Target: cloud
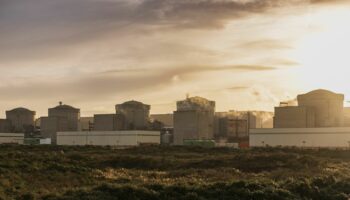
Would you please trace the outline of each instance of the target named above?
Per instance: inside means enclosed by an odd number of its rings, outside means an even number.
[[[233,79],[247,80],[242,85],[248,85],[257,79],[274,79],[260,76],[250,76],[246,74],[261,72],[268,72],[299,64],[294,61],[282,58],[279,54],[272,54],[269,50],[284,51],[289,49],[290,41],[270,39],[275,34],[260,35],[255,26],[260,26],[265,34],[265,23],[269,23],[271,28],[280,29],[269,19],[260,21],[265,15],[270,16],[277,12],[282,16],[291,14],[283,11],[312,4],[317,5],[339,4],[346,1],[296,0],[0,0],[0,75],[3,81],[0,85],[2,103],[27,102],[34,102],[39,105],[48,101],[68,100],[74,102],[85,102],[118,101],[121,95],[126,97],[142,95],[163,89],[168,92],[168,86],[181,85],[181,89],[185,90],[198,87],[201,78],[208,78],[211,73],[214,77],[209,80],[225,83],[214,88],[225,88],[237,83],[228,82]],[[262,99],[272,99],[259,90],[254,97]],[[254,23],[240,24],[252,15]],[[234,87],[230,90],[244,90],[244,87]],[[228,26],[229,22],[239,22]],[[269,55],[263,57],[261,51]],[[163,96],[171,95],[164,92]],[[226,75],[224,80],[221,75]]]
[[[49,44],[56,41],[65,41],[65,43],[74,43],[82,41],[87,41],[92,37],[103,35],[107,32],[116,31],[120,32],[127,31],[131,31],[136,27],[147,27],[153,30],[172,27],[198,29],[223,28],[228,21],[248,16],[266,12],[273,8],[290,7],[297,4],[306,5],[309,3],[315,4],[335,2],[332,0],[313,0],[309,1],[299,0],[252,0],[248,1],[240,0],[145,0],[138,1],[128,0],[35,0],[0,0],[0,30],[4,37],[0,41],[3,47],[7,47],[20,44],[31,45],[37,45],[42,41],[41,45]],[[140,30],[138,30],[132,33],[136,33]]]
[[[245,86],[236,86],[232,87],[226,88],[227,90],[238,91],[246,90],[250,88],[251,87]]]
[[[272,39],[266,39],[262,40],[255,40],[247,42],[244,43],[239,45],[239,47],[252,49],[256,50],[257,49],[261,50],[262,49],[266,50],[277,49],[279,50],[284,49],[292,49],[292,47],[285,41],[278,40]]]

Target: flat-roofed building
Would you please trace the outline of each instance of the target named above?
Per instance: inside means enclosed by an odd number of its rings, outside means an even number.
[[[264,111],[232,111],[225,112],[219,112],[215,113],[215,139],[225,139],[231,142],[239,142],[248,141],[249,131],[247,131],[251,128],[272,128],[272,123],[270,124],[273,118],[273,113]]]
[[[320,128],[285,128],[263,129],[250,129],[250,147],[294,147],[317,148],[350,148],[350,128],[346,127],[331,127],[327,128],[324,127]]]
[[[277,107],[275,108],[274,127],[277,128],[312,128],[316,126],[315,123],[315,115],[314,108],[310,107],[292,106],[289,106],[285,107]]]
[[[0,133],[10,133],[13,129],[11,123],[11,121],[7,119],[0,119]]]
[[[24,144],[24,133],[0,133],[0,144]]]
[[[145,131],[136,130],[132,131],[91,131],[69,132],[58,132],[57,137],[57,145],[74,145],[78,146],[85,145],[106,146],[129,147],[143,145],[160,145],[160,132],[156,131]]]
[[[94,121],[94,117],[80,117],[80,125],[79,130],[84,131],[89,131],[93,130]]]
[[[174,125],[174,116],[171,112],[171,114],[154,114],[150,115],[151,120],[155,121],[159,121],[160,122],[166,127],[173,127]]]
[[[119,114],[96,114],[98,115],[94,115],[94,131],[111,131],[124,130],[125,128],[125,119],[123,115]]]

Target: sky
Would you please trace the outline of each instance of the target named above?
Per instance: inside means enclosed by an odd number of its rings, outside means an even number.
[[[58,105],[59,101],[80,108],[82,116],[91,116],[96,113],[113,113],[115,104],[130,100],[137,100],[152,105],[151,113],[172,113],[176,108],[176,101],[184,99],[187,93],[191,96],[200,96],[216,101],[216,111],[239,110],[265,110],[270,111],[282,101],[293,99],[298,94],[321,88],[345,94],[350,101],[350,88],[347,83],[350,70],[350,25],[350,0],[0,0],[0,116],[4,116],[6,110],[21,106],[37,111],[37,116],[46,116],[48,108]]]

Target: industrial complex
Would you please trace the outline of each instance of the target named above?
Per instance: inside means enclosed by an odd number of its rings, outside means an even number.
[[[142,145],[192,145],[238,147],[244,148],[249,147],[283,146],[310,147],[322,147],[337,148],[350,147],[350,108],[344,107],[344,95],[325,90],[317,90],[297,96],[295,103],[281,102],[280,106],[275,107],[275,112],[253,111],[238,111],[216,112],[216,102],[202,97],[189,97],[176,103],[177,109],[173,113],[165,114],[150,114],[151,106],[134,100],[115,105],[115,113],[97,114],[92,117],[80,117],[80,109],[60,102],[57,106],[48,109],[48,116],[36,118],[36,112],[26,108],[21,107],[6,111],[6,119],[0,119],[0,143],[31,144],[76,145],[89,145],[118,146],[122,147]]]

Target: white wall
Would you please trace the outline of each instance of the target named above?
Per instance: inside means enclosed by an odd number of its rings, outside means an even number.
[[[24,134],[22,133],[0,133],[0,144],[23,144],[24,142]]]
[[[280,146],[285,146],[308,147],[317,147],[340,148],[350,148],[350,128],[291,128],[289,129],[254,129],[250,130],[250,146],[252,147],[273,146],[271,147]]]
[[[160,144],[160,132],[154,131],[92,131],[90,132],[87,131],[83,132],[57,132],[57,145],[87,145],[108,146],[106,145],[113,146],[136,146],[143,143],[150,144],[148,143],[155,144]]]

